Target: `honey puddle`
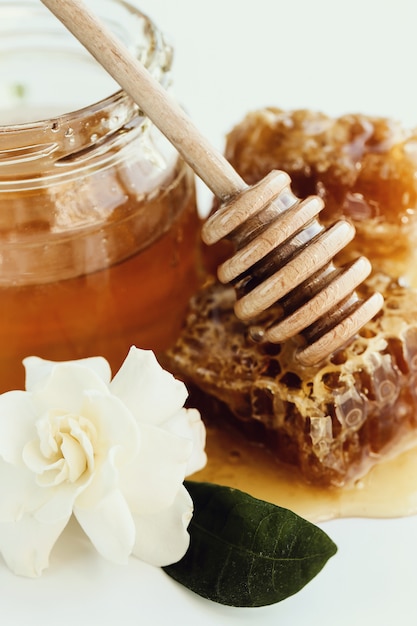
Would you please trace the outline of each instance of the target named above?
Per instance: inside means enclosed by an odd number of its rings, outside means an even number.
[[[246,440],[239,432],[209,426],[207,430],[207,444],[208,464],[203,470],[193,475],[192,480],[205,481],[237,488],[259,498],[289,509],[315,523],[331,519],[350,517],[364,517],[375,518],[408,516],[417,513],[417,446],[412,447],[394,458],[385,461],[373,467],[368,474],[352,487],[340,489],[332,488],[322,488],[306,484],[288,467],[278,464],[269,451]]]

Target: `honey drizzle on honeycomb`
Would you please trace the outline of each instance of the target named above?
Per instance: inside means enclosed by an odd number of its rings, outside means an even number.
[[[293,191],[300,199],[314,193],[323,198],[325,206],[319,218],[325,225],[343,216],[354,221],[357,236],[342,254],[343,260],[356,258],[358,252],[371,259],[374,269],[394,277],[413,276],[417,283],[415,252],[417,245],[417,130],[407,130],[394,120],[351,113],[334,119],[322,113],[306,110],[286,111],[271,107],[249,113],[227,136],[226,157],[248,184],[255,184],[273,169],[282,169],[291,176]]]
[[[280,460],[298,467],[305,479],[316,484],[340,486],[351,483],[367,472],[371,466],[417,436],[417,292],[407,284],[414,281],[417,232],[417,182],[416,135],[406,132],[390,121],[353,115],[334,120],[308,111],[284,112],[278,109],[266,109],[249,115],[229,134],[226,155],[248,183],[253,184],[273,168],[286,169],[292,178],[294,192],[302,197],[312,192],[322,195],[326,203],[325,219],[332,221],[342,214],[353,220],[358,233],[342,257],[343,263],[362,253],[369,257],[377,271],[363,286],[363,290],[380,290],[386,299],[383,310],[351,343],[318,366],[305,368],[293,358],[298,344],[293,339],[281,345],[253,344],[247,326],[233,314],[234,291],[214,281],[194,297],[182,335],[169,354],[171,370],[222,403],[225,416],[229,411],[245,431],[264,442]],[[258,322],[266,324],[278,314],[272,307]]]
[[[186,325],[178,342],[170,353],[171,367],[180,375],[223,402],[243,426],[255,420],[261,425],[261,438],[280,460],[297,466],[308,481],[339,486],[357,479],[404,438],[417,429],[417,324],[414,313],[417,309],[417,293],[396,284],[384,285],[385,306],[382,314],[370,322],[353,342],[319,367],[306,368],[298,364],[293,357],[297,343],[290,341],[281,346],[252,343],[244,323],[237,320],[233,313],[234,291],[215,283],[194,297]]]

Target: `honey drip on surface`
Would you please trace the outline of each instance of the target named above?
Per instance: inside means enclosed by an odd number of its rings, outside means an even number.
[[[210,425],[207,429],[207,444],[208,464],[204,469],[192,476],[192,480],[204,481],[236,488],[248,493],[255,497],[289,509],[308,520],[317,523],[333,519],[352,517],[373,518],[384,518],[409,516],[417,513],[417,440],[410,442],[410,448],[399,455],[376,464],[367,474],[352,486],[341,488],[323,487],[307,484],[297,473],[295,469],[277,462],[269,451],[262,446],[250,443],[242,434],[232,429]]]

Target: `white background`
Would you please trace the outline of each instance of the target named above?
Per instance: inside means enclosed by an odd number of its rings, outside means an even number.
[[[415,83],[417,59],[417,11],[414,0],[350,0],[346,1],[314,0],[134,0],[142,10],[155,20],[175,48],[173,75],[176,94],[199,128],[218,149],[223,147],[225,134],[250,110],[270,105],[282,108],[311,108],[331,115],[356,112],[393,117],[412,127],[417,126],[417,91]]]
[[[333,114],[358,111],[378,115],[390,115],[410,126],[417,125],[416,61],[417,57],[416,12],[413,0],[351,0],[347,2],[315,0],[137,0],[137,5],[154,19],[175,47],[174,76],[176,94],[199,128],[219,150],[223,148],[225,134],[248,110],[270,105],[286,108],[310,108]],[[50,568],[40,580],[15,580],[0,562],[0,621],[6,626],[49,625],[111,626],[160,626],[165,625],[238,626],[415,626],[417,622],[417,519],[408,518],[399,520],[344,520],[327,523],[323,526],[339,546],[339,551],[312,583],[295,596],[277,605],[262,609],[233,609],[204,601],[178,586],[161,572],[132,560],[128,568],[113,566],[91,556],[76,532],[75,550],[57,545]],[[202,211],[208,200],[202,192]]]

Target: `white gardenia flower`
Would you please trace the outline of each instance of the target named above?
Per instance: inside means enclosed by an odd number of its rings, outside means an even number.
[[[205,466],[205,430],[198,411],[184,408],[187,391],[184,384],[161,368],[152,352],[132,347],[125,361],[112,381],[109,363],[102,356],[57,363],[34,357],[25,358],[26,391],[10,391],[0,395],[0,551],[11,570],[20,575],[37,576],[48,566],[50,552],[73,514],[98,551],[105,557],[117,563],[125,563],[131,554],[160,567],[178,561],[186,552],[189,542],[187,528],[192,515],[192,501],[183,484],[184,478]]]

